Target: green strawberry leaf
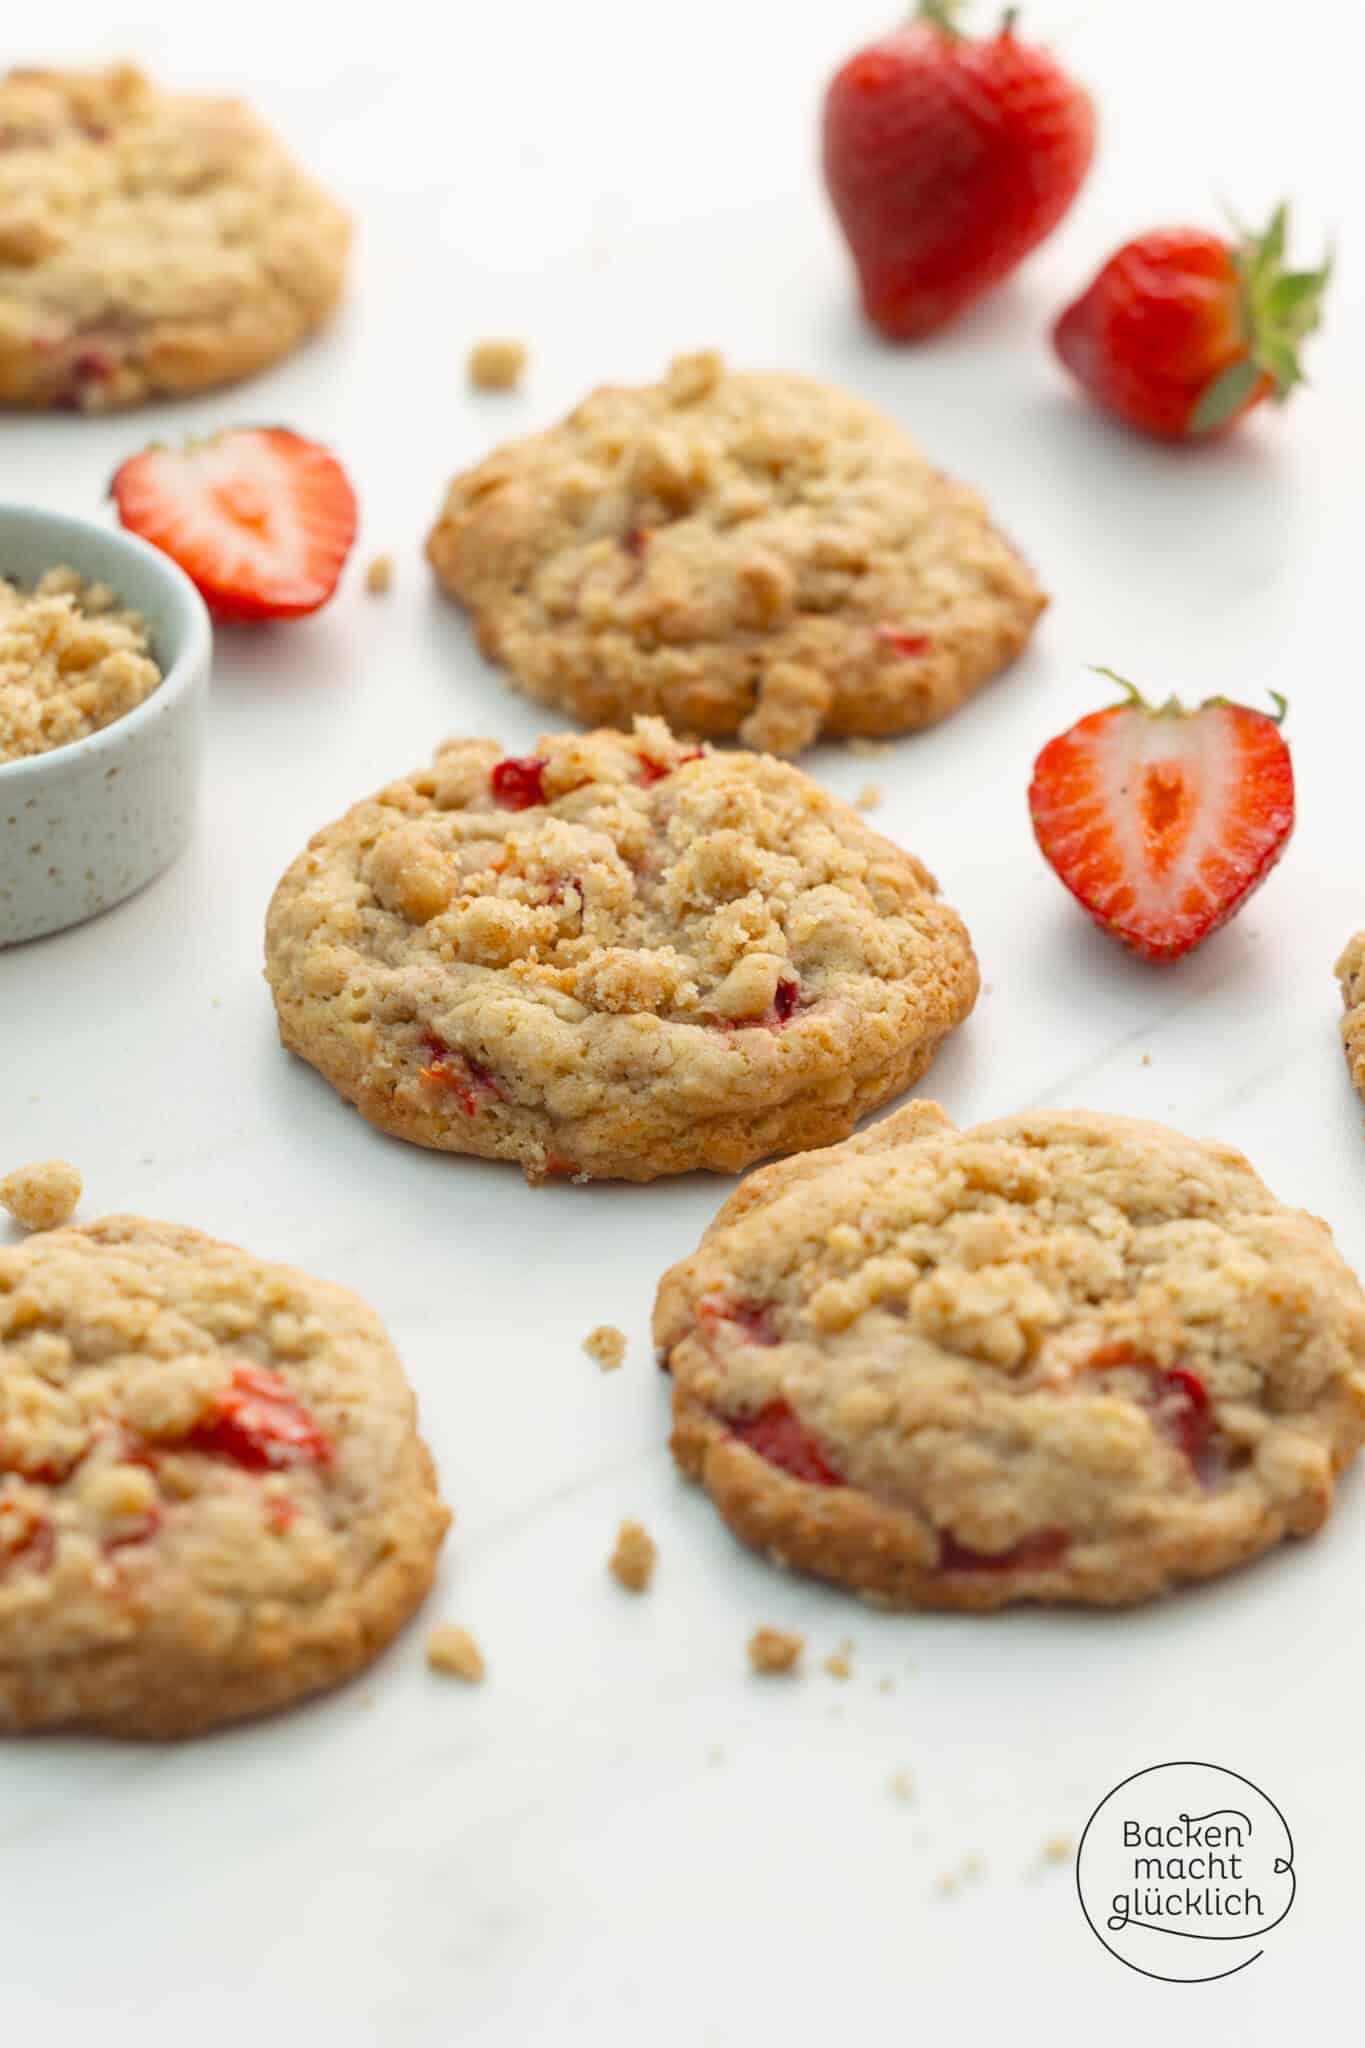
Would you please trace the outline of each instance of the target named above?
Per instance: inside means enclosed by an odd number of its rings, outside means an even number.
[[[1273,380],[1275,399],[1282,400],[1304,380],[1297,346],[1320,325],[1322,299],[1333,269],[1331,254],[1314,270],[1288,271],[1283,267],[1289,231],[1289,207],[1283,203],[1276,210],[1262,235],[1244,233],[1236,257],[1241,283],[1248,361]],[[1191,429],[1203,433],[1224,422],[1249,390],[1245,372],[1228,387],[1242,396],[1229,401],[1222,387],[1224,379],[1232,379],[1239,365],[1235,364],[1202,396]]]
[[[965,0],[919,0],[912,20],[927,23],[938,28],[946,35],[955,39],[962,33],[957,20]]]
[[[1226,424],[1249,398],[1262,373],[1259,363],[1248,356],[1237,360],[1216,376],[1200,397],[1190,417],[1187,430],[1194,435],[1207,434]]]

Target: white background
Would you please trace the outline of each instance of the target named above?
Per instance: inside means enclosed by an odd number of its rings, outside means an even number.
[[[1103,148],[1086,195],[1044,253],[960,330],[915,351],[885,348],[861,328],[813,163],[824,78],[898,0],[570,0],[518,6],[136,6],[114,34],[102,3],[24,13],[25,61],[138,53],[175,83],[244,89],[360,216],[352,293],[330,336],[254,386],[141,417],[0,422],[0,495],[93,514],[115,463],[145,439],[237,421],[285,421],[336,446],[364,500],[363,542],[339,599],[312,623],[219,636],[206,806],[192,851],[144,895],[90,926],[0,957],[2,1161],[69,1154],[87,1173],[86,1215],[123,1207],[185,1221],[356,1286],[385,1315],[410,1370],[457,1522],[427,1617],[471,1624],[491,1662],[478,1692],[425,1672],[421,1623],[358,1684],[276,1721],[174,1749],[32,1740],[0,1754],[0,2027],[12,2041],[447,2043],[962,2041],[1272,2043],[1357,1981],[1365,1485],[1348,1480],[1329,1531],[1220,1584],[1129,1615],[1019,1613],[993,1619],[881,1617],[746,1555],[672,1471],[647,1319],[660,1270],[690,1249],[725,1190],[720,1182],[526,1190],[514,1169],[427,1155],[379,1137],[277,1045],[259,957],[267,894],[310,830],[456,732],[492,732],[522,751],[541,719],[478,660],[460,616],[433,593],[419,547],[447,475],[501,438],[551,421],[597,380],[654,378],[674,349],[716,343],[742,364],[809,370],[865,392],[989,496],[1056,596],[1029,656],[945,726],[870,763],[826,747],[806,764],[838,792],[883,784],[879,827],[927,859],[972,927],[988,991],[927,1082],[961,1122],[1040,1103],[1143,1113],[1244,1146],[1278,1192],[1331,1218],[1347,1257],[1365,1267],[1364,1138],[1336,1040],[1335,954],[1365,915],[1360,845],[1360,386],[1359,207],[1341,172],[1359,130],[1358,77],[1342,0],[1034,0],[1028,12],[1099,96]],[[1284,864],[1234,928],[1165,973],[1128,961],[1086,924],[1032,848],[1024,789],[1039,744],[1104,697],[1092,660],[1163,691],[1289,696],[1302,821]],[[1173,452],[1133,440],[1076,401],[1045,346],[1049,318],[1127,231],[1184,217],[1215,222],[1222,197],[1258,217],[1283,190],[1298,197],[1304,255],[1332,228],[1345,248],[1310,393],[1221,448]],[[1245,1772],[1281,1805],[1297,1840],[1299,1903],[1247,1976],[1188,1990],[1126,1973],[1087,1931],[1065,1866],[1040,1868],[1040,1850],[1133,1770],[1184,1755]],[[533,347],[522,395],[470,396],[460,366],[472,338],[503,330]],[[632,1602],[603,1569],[621,1515],[642,1515],[663,1553],[654,1592]],[[759,1621],[805,1630],[811,1671],[790,1684],[747,1677],[743,1641]],[[578,1344],[603,1319],[630,1333],[627,1367],[603,1378]],[[367,599],[358,570],[380,548],[400,561],[392,597]],[[857,1675],[840,1685],[818,1660],[849,1634]],[[974,1855],[984,1872],[947,1900],[935,1881]]]

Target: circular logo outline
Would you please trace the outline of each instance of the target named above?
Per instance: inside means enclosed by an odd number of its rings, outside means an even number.
[[[1171,1760],[1134,1771],[1105,1793],[1088,1818],[1077,1845],[1074,1872],[1075,1889],[1087,1925],[1105,1950],[1125,1967],[1152,1980],[1180,1984],[1221,1982],[1243,1971],[1263,1955],[1263,1947],[1234,1967],[1200,1978],[1170,1977],[1132,1962],[1109,1943],[1092,1918],[1081,1885],[1081,1861],[1086,1839],[1100,1811],[1126,1786],[1154,1772],[1170,1769],[1191,1768],[1217,1772],[1247,1786],[1272,1809],[1283,1827],[1288,1845],[1288,1858],[1277,1858],[1274,1867],[1277,1873],[1287,1869],[1291,1882],[1289,1900],[1276,1919],[1256,1931],[1261,1936],[1284,1922],[1297,1897],[1296,1853],[1291,1829],[1278,1803],[1243,1773],[1202,1760],[1188,1758]],[[1190,1935],[1181,1929],[1162,1930],[1185,1938],[1223,1941],[1257,1939],[1257,1935]]]

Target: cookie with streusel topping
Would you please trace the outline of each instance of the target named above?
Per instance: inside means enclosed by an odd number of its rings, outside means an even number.
[[[492,740],[451,741],[427,770],[394,783],[317,834],[277,887],[267,919],[267,967],[283,1039],[382,1130],[432,1148],[519,1161],[531,1180],[550,1174],[646,1180],[699,1167],[732,1172],[771,1153],[831,1143],[924,1072],[939,1043],[971,1010],[979,980],[969,938],[926,870],[795,768],[768,757],[684,747],[660,721],[640,721],[633,732],[545,736],[533,756],[507,759]]]
[[[328,317],[342,288],[349,237],[348,216],[299,169],[246,107],[232,99],[161,93],[136,69],[121,65],[102,72],[15,70],[0,79],[0,405],[104,412],[161,396],[189,393],[245,377],[283,357]]]
[[[889,1605],[986,1610],[1019,1600],[1124,1604],[1224,1571],[1326,1520],[1338,1475],[1365,1439],[1365,1297],[1320,1220],[1277,1204],[1240,1153],[1147,1123],[1096,1114],[1035,1112],[958,1132],[935,1104],[915,1103],[845,1144],[760,1171],[721,1210],[696,1253],[664,1276],[655,1311],[655,1336],[673,1380],[674,1456],[745,1542]]]
[[[0,1732],[75,1726],[133,1738],[182,1736],[288,1704],[335,1683],[368,1664],[426,1596],[447,1522],[429,1455],[416,1432],[413,1398],[382,1325],[365,1303],[341,1289],[181,1227],[119,1215],[0,1248]]]
[[[1341,1032],[1352,1082],[1359,1094],[1365,1099],[1365,930],[1353,936],[1337,962],[1336,970],[1346,1010],[1341,1023]]]
[[[793,374],[731,374],[714,353],[678,359],[659,386],[600,389],[553,430],[503,448],[452,483],[427,551],[443,586],[470,610],[484,651],[530,694],[586,720],[628,727],[635,714],[662,714],[677,731],[715,737],[737,734],[750,746],[792,755],[821,736],[900,734],[943,718],[1021,651],[1046,600],[1030,570],[992,525],[979,497],[934,469],[899,427],[859,398]]]

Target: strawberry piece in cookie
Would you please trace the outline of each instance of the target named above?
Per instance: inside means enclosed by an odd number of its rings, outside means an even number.
[[[531,757],[508,757],[497,763],[490,772],[490,781],[495,801],[506,809],[520,812],[544,803],[544,776],[547,763],[543,758]]]
[[[731,1435],[768,1462],[792,1477],[818,1486],[837,1486],[843,1483],[839,1475],[827,1461],[815,1440],[784,1401],[778,1400],[768,1404],[754,1416],[741,1420],[729,1420],[726,1425]]]
[[[225,1457],[250,1470],[272,1470],[298,1465],[327,1466],[333,1461],[334,1451],[331,1440],[278,1374],[254,1366],[236,1366],[230,1381],[217,1398],[210,1416],[199,1424],[186,1440],[189,1446],[215,1456]]]

